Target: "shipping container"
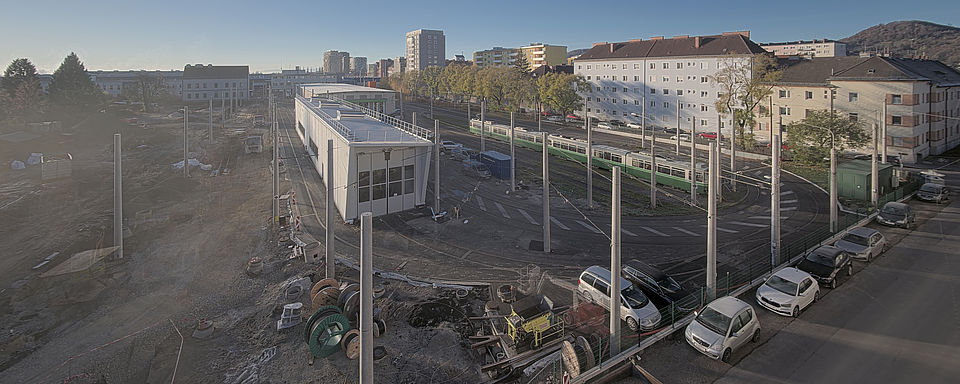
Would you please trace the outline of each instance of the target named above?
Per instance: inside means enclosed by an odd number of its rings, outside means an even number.
[[[492,176],[505,180],[510,180],[510,170],[511,160],[510,156],[499,152],[490,150],[482,153],[481,156],[481,163],[485,165],[489,170]]]

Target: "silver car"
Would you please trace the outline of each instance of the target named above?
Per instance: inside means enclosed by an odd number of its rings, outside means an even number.
[[[715,300],[700,311],[695,313],[696,317],[685,329],[685,340],[695,349],[713,359],[719,359],[728,363],[733,350],[745,344],[748,340],[755,342],[759,339],[759,334],[761,327],[753,307],[741,300],[730,296],[725,296]]]
[[[780,315],[798,317],[801,311],[819,299],[819,284],[810,274],[793,267],[786,267],[771,275],[757,290],[756,297],[758,304]]]
[[[938,204],[942,203],[945,200],[949,199],[949,192],[945,185],[929,182],[922,185],[915,195],[920,200],[930,202],[934,202]]]
[[[845,235],[841,239],[836,241],[835,246],[849,253],[853,258],[869,262],[875,257],[884,252],[888,246],[885,237],[877,230],[865,227],[858,227],[852,229]]]
[[[648,331],[654,329],[661,320],[660,312],[654,305],[640,290],[625,279],[621,277],[620,318],[624,320],[632,331]],[[609,291],[611,274],[608,269],[598,266],[591,266],[582,273],[578,281],[577,293],[580,298],[597,304],[609,310],[610,295]]]

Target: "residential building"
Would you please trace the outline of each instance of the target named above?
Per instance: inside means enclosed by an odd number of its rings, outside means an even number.
[[[545,65],[562,65],[567,64],[567,46],[561,46],[551,45],[540,43],[531,43],[530,45],[519,48],[520,52],[526,57],[530,70]]]
[[[373,63],[367,64],[367,66],[365,75],[366,75],[374,77],[380,77],[379,74],[379,62],[375,62]]]
[[[392,75],[396,73],[405,73],[407,70],[407,61],[405,57],[401,56],[394,59],[393,64],[389,69],[388,75]]]
[[[356,75],[363,76],[367,75],[367,57],[351,57],[350,60],[350,69],[349,73]]]
[[[353,69],[351,65],[352,61],[351,60],[350,54],[347,52],[342,52],[341,54],[342,63],[341,65],[342,71],[341,73],[345,74],[349,74],[351,73]]]
[[[719,121],[715,105],[722,88],[711,78],[723,67],[734,65],[748,65],[755,54],[767,53],[750,39],[747,31],[708,36],[679,36],[672,38],[655,37],[648,40],[639,39],[618,43],[597,43],[574,62],[574,73],[582,75],[590,86],[581,93],[588,101],[586,106],[588,115],[601,120],[613,119],[641,123],[641,114],[646,113],[646,126],[675,127],[688,131],[693,123],[698,131],[729,131],[729,124]],[[680,121],[676,120],[679,107]]]
[[[419,71],[431,66],[443,67],[445,64],[445,37],[442,30],[435,30],[420,29],[406,33],[406,51],[407,71]]]
[[[329,74],[341,74],[346,72],[349,68],[349,53],[332,50],[323,53],[323,72]],[[346,60],[346,67],[345,69],[344,60]]]
[[[201,64],[191,65],[187,64],[184,69],[182,77],[182,99],[189,102],[226,99],[227,100],[244,100],[249,98],[249,66],[214,66],[210,64],[205,65]]]
[[[826,39],[821,40],[799,41],[760,44],[761,47],[777,56],[799,56],[808,58],[819,57],[828,57],[847,56],[846,44],[838,41]]]
[[[904,163],[915,163],[928,156],[939,154],[960,145],[960,73],[939,61],[882,57],[846,57],[781,60],[783,67],[783,78],[774,88],[770,100],[762,106],[759,114],[765,117],[772,104],[774,127],[779,128],[781,117],[784,126],[803,119],[811,110],[831,110],[862,122],[865,129],[871,129],[875,124],[882,131],[886,124],[886,136],[882,138],[881,145],[886,145],[888,155],[899,155]],[[770,137],[770,117],[760,118],[755,129],[761,138]],[[868,147],[854,149],[864,153],[873,148]]]
[[[183,71],[176,70],[164,71],[129,70],[121,71],[117,70],[109,71],[96,70],[87,72],[93,82],[106,94],[113,97],[121,96],[125,90],[129,91],[138,88],[140,81],[159,81],[168,94],[180,98],[181,92]],[[47,90],[41,81],[43,91]]]
[[[474,52],[473,56],[474,64],[480,67],[490,67],[513,66],[521,53],[520,49],[514,48],[493,47],[495,48]]]
[[[271,81],[271,88],[274,96],[285,97],[292,97],[296,94],[297,86],[304,84],[326,82],[336,82],[339,76],[317,72],[311,72],[298,66],[291,70],[281,70],[281,72],[272,74]]]
[[[249,75],[249,80],[251,95],[251,99],[263,100],[269,98],[269,92],[274,74],[257,72]]]
[[[548,73],[559,73],[574,74],[574,65],[557,65],[553,66],[549,65],[542,65],[532,70],[530,73],[532,77],[537,78],[544,75]]]
[[[381,79],[385,79],[389,77],[391,68],[394,64],[394,59],[380,59],[379,61],[377,74]]]

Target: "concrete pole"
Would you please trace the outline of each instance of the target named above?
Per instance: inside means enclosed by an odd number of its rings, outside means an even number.
[[[771,157],[771,214],[770,218],[771,222],[771,245],[770,249],[771,255],[771,268],[777,267],[779,260],[778,260],[780,245],[780,155],[781,151],[780,138],[780,134],[775,134],[771,143],[772,152]]]
[[[213,130],[213,101],[211,98],[209,101],[208,113],[209,117],[208,134],[209,143],[212,144],[214,143]]]
[[[871,137],[872,142],[871,163],[871,203],[876,209],[879,199],[879,193],[878,164],[877,160],[878,154],[878,150],[877,133],[878,127],[876,123],[872,124]]]
[[[542,141],[542,162],[543,194],[542,198],[543,202],[543,251],[550,254],[550,205],[549,192],[550,188],[549,179],[549,170],[548,137],[547,133],[543,132],[541,133]]]
[[[879,139],[881,151],[881,155],[880,159],[881,163],[886,164],[887,162],[887,155],[886,132],[887,125],[886,121],[887,110],[885,98],[882,102],[882,109],[880,121],[881,126],[880,131],[880,135]]]
[[[677,122],[676,129],[676,141],[675,145],[676,149],[676,156],[680,157],[679,154],[681,139],[680,141],[681,133],[680,110],[680,104],[678,98],[676,108],[676,118]]]
[[[538,132],[542,132],[542,109],[542,105],[538,103],[538,108],[541,112],[538,112],[537,118],[538,126]]]
[[[279,128],[276,116],[276,111],[274,111],[273,134],[274,151],[273,152],[273,164],[274,168],[273,177],[273,204],[274,221],[275,223],[279,221],[279,214],[280,210],[279,205],[279,157],[280,145],[278,132]]]
[[[593,209],[592,186],[592,129],[590,126],[590,118],[586,116],[585,120],[586,124],[587,146],[586,150],[587,154],[586,159],[587,174],[586,183],[586,195],[588,208]]]
[[[707,301],[713,300],[716,296],[717,260],[717,236],[716,232],[717,212],[717,203],[716,199],[718,184],[718,178],[720,171],[718,167],[717,147],[715,143],[710,143],[709,156],[710,165],[708,171],[709,175],[708,186],[708,204],[707,227],[706,273]]]
[[[621,286],[620,282],[621,272],[621,251],[620,226],[621,210],[620,181],[620,166],[614,166],[612,170],[611,233],[611,280],[610,301],[609,305],[610,311],[610,352],[611,356],[619,354],[620,350],[620,304]]]
[[[773,113],[773,101],[772,96],[773,95],[769,96],[769,130],[770,130],[769,137],[769,141],[772,148],[773,142],[774,129],[773,122],[774,124]]]
[[[225,99],[221,97],[221,130],[225,129],[224,128],[225,120]]]
[[[515,129],[514,112],[510,112],[510,172],[511,192],[509,193],[513,193],[517,190],[516,187],[516,180],[515,139]]]
[[[646,103],[645,96],[642,97],[641,116],[641,143],[640,147],[643,148],[646,139],[645,132],[645,125],[646,120],[645,109]],[[651,146],[655,145],[655,135],[651,134]]]
[[[435,119],[434,136],[435,140],[434,144],[434,155],[435,163],[434,161],[435,176],[434,180],[435,198],[435,213],[439,213],[441,200],[440,193],[440,152],[439,129],[439,120]]]
[[[732,118],[731,121],[730,152],[731,152],[730,159],[731,190],[736,192],[737,188],[736,154],[736,137],[737,123],[736,119],[735,110],[732,110],[731,113]]]
[[[481,109],[480,140],[481,138],[480,145],[480,151],[481,153],[485,152],[485,98],[481,102]]]
[[[434,117],[434,95],[433,90],[431,90],[430,97],[430,118],[433,119]]]
[[[335,237],[333,221],[334,221],[335,198],[334,185],[334,167],[333,163],[334,155],[334,147],[332,139],[327,139],[327,158],[326,171],[324,177],[326,185],[325,212],[325,243],[326,255],[325,260],[326,268],[326,278],[335,278]]]
[[[411,120],[411,124],[415,127],[417,127],[417,114],[416,112],[412,112]]]
[[[584,130],[587,131],[589,126],[588,115],[588,111],[587,113],[588,107],[588,98],[585,98],[583,113],[584,123]]]
[[[722,120],[721,114],[718,111],[717,115],[718,129],[715,145],[716,144],[717,149],[716,164],[719,173],[722,173],[722,169],[719,164],[722,164],[723,153],[722,155],[722,133],[720,128]],[[722,192],[722,182],[718,182],[718,186],[717,190],[715,194],[716,195],[717,203],[721,203],[723,201]],[[718,181],[720,177],[718,173]]]
[[[657,166],[655,152],[655,145],[651,144],[650,149],[651,168],[650,171],[650,203],[651,209],[656,209],[656,196],[657,190],[656,185],[657,181],[656,180]]]
[[[835,234],[838,230],[838,199],[837,195],[836,152],[835,144],[832,140],[831,144],[830,155],[830,179],[829,183],[830,191],[829,189],[830,201],[830,232]]]
[[[690,184],[691,202],[693,205],[697,205],[696,183],[696,162],[695,158],[696,150],[696,117],[692,117],[690,139],[690,169],[689,173],[690,177]]]
[[[472,118],[471,113],[471,104],[468,100],[467,107],[467,115],[468,127]]]
[[[373,325],[373,295],[372,291],[373,281],[372,222],[372,215],[369,211],[361,214],[360,285],[360,319],[359,324],[361,341],[360,368],[360,384],[372,384],[374,363],[373,356],[374,338]]]
[[[188,154],[188,137],[187,137],[189,121],[188,120],[188,106],[184,106],[184,115],[183,148],[183,154],[184,162],[183,173],[184,177],[189,177]]]
[[[114,157],[114,239],[114,245],[119,247],[117,251],[117,259],[123,259],[123,244],[122,221],[122,171],[121,148],[121,134],[118,133],[114,135],[114,146],[115,150]]]

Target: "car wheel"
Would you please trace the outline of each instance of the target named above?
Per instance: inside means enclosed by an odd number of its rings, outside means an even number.
[[[732,349],[728,348],[726,349],[725,349],[721,356],[721,361],[725,363],[729,363],[730,362],[731,350]]]
[[[872,259],[872,253],[868,253],[866,257],[866,262],[870,262]]]
[[[639,330],[639,326],[636,320],[631,317],[627,317],[627,322],[628,328],[632,331],[636,332]]]
[[[836,289],[837,285],[837,280],[835,279],[828,284],[828,287],[831,289]]]
[[[760,329],[756,329],[751,338],[751,342],[756,342],[760,339],[759,338]]]
[[[817,302],[819,299],[819,295],[820,295],[819,291],[820,290],[816,291],[814,297],[813,302]]]
[[[800,309],[799,305],[797,306],[795,306],[792,312],[792,316],[795,318],[798,318],[800,314]]]

